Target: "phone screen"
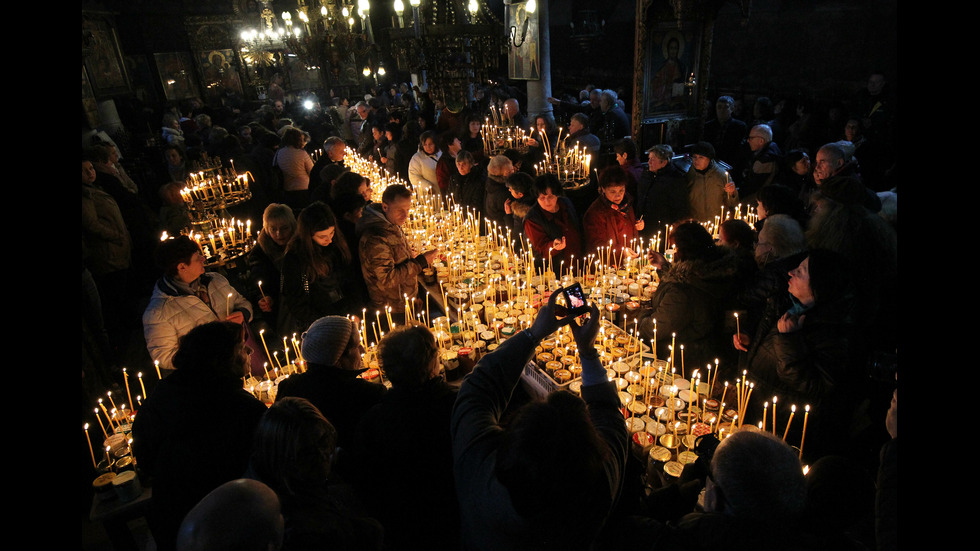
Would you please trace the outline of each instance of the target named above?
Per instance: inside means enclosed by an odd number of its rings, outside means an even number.
[[[576,317],[588,313],[590,309],[587,304],[581,285],[578,282],[566,288],[562,288],[566,303],[566,310],[565,315],[568,317]]]

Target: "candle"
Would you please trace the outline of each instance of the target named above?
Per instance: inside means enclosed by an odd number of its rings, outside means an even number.
[[[761,424],[761,431],[765,431],[767,417],[768,409],[769,402],[767,400],[764,404],[764,408],[763,413]]]
[[[796,408],[795,404],[791,406],[791,413],[790,417],[783,434],[782,439],[785,442],[794,416]]]
[[[101,421],[101,417],[99,416],[99,412],[98,408],[94,408],[95,416],[99,423],[103,433],[105,439],[108,439],[108,435],[102,422]]]
[[[227,295],[226,306],[226,320],[230,315],[230,308],[231,300],[233,295],[234,294],[230,293]]]
[[[807,425],[809,412],[810,412],[810,407],[808,403],[805,407],[804,423],[799,452],[799,457],[802,461],[802,452],[805,439]]]
[[[123,370],[124,380],[124,384],[126,388],[128,401],[129,401],[131,405],[133,403],[129,386],[128,385],[128,375],[127,370],[124,366]]]
[[[776,407],[778,398],[774,394],[772,401],[772,424],[773,436],[777,435],[776,418]]]
[[[264,333],[265,329],[261,329],[263,330],[260,330],[260,339],[262,343],[267,356],[267,358],[270,362],[272,359],[271,354],[270,354],[265,340],[264,339]]]
[[[142,378],[142,372],[138,372],[137,376],[140,384],[142,395],[142,396],[146,396],[146,393],[144,385]]]
[[[158,377],[158,379],[162,379],[162,378],[159,367],[159,360],[155,360],[154,363]]]
[[[262,282],[260,279],[258,282],[258,287],[260,291],[261,297],[262,299],[266,298],[266,297],[262,288]]]

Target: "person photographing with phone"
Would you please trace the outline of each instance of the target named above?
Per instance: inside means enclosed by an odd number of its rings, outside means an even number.
[[[451,424],[455,477],[460,508],[463,549],[588,549],[617,500],[625,466],[628,441],[615,385],[609,382],[593,345],[600,326],[599,309],[589,304],[586,318],[557,306],[556,299],[562,290],[553,292],[546,305],[541,308],[531,327],[504,341],[496,350],[484,356],[462,383],[454,409]],[[500,422],[525,365],[533,355],[536,344],[568,323],[582,362],[582,399],[564,390],[523,406],[505,428]]]

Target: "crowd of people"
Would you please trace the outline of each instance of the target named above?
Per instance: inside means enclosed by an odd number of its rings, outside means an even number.
[[[877,73],[859,97],[840,139],[815,143],[802,115],[790,124],[773,115],[767,98],[756,101],[751,125],[734,118],[734,99],[721,96],[700,140],[686,146],[654,145],[643,156],[629,136],[629,120],[614,90],[583,89],[583,102],[549,98],[556,116],[524,117],[517,91],[501,85],[479,90],[476,101],[459,113],[405,84],[353,104],[338,97],[304,108],[278,97],[254,111],[205,108],[194,101],[164,115],[158,182],[136,182],[126,173],[112,140],[93,141],[83,154],[83,325],[90,376],[110,386],[140,313],[147,353],[165,375],[137,414],[133,448],[143,470],[155,478],[151,527],[159,549],[206,547],[218,521],[263,532],[251,540],[294,550],[329,545],[347,549],[474,549],[701,548],[722,544],[742,548],[861,548],[866,509],[834,517],[807,492],[813,479],[832,485],[878,465],[877,449],[885,444],[881,473],[893,484],[897,424],[897,390],[888,411],[888,434],[881,427],[896,349],[897,227],[894,174],[886,159],[893,106]],[[570,326],[582,357],[582,398],[561,391],[512,411],[507,408],[524,366],[540,342],[560,327],[553,300],[543,302],[532,325],[484,356],[460,386],[445,383],[431,331],[406,324],[406,303],[419,295],[419,277],[439,252],[413,250],[402,230],[418,195],[447,195],[530,244],[538,261],[570,270],[596,249],[610,248],[609,259],[637,258],[657,266],[660,282],[637,331],[668,358],[673,333],[683,345],[688,366],[721,365],[729,380],[745,371],[756,386],[748,409],[787,416],[791,405],[812,407],[805,457],[844,461],[805,479],[797,452],[767,433],[746,430],[724,440],[671,484],[644,489],[614,387],[593,355],[600,311]],[[234,209],[239,218],[262,219],[256,243],[234,275],[208,271],[198,243],[179,233],[190,222],[179,192],[187,175],[208,158],[253,175],[252,199]],[[262,370],[256,343],[261,331],[271,343],[297,333],[309,371],[283,381],[269,409],[241,388],[242,377]],[[598,160],[586,201],[569,197],[556,174],[536,175],[533,167],[558,140],[553,118],[568,119],[565,146],[589,149]],[[391,388],[364,380],[357,316],[387,308],[395,321],[379,344],[379,361]],[[528,151],[487,152],[480,132],[492,104],[506,123],[529,131]],[[376,197],[370,180],[343,164],[351,149],[404,179]],[[759,222],[729,219],[715,237],[701,224],[740,205],[754,207]],[[634,246],[660,233],[671,249],[672,258]],[[255,506],[237,518],[216,512],[230,500]],[[743,528],[741,538],[732,537],[732,522]],[[799,425],[786,441],[800,442]]]

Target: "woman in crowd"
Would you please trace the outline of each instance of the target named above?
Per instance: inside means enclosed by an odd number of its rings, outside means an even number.
[[[579,218],[570,200],[564,196],[561,183],[555,174],[544,174],[535,179],[533,193],[537,198],[537,203],[527,214],[524,221],[525,233],[534,251],[535,257],[543,262],[550,262],[558,268],[564,260],[565,266],[572,267],[572,256],[582,258],[582,233]]]
[[[611,258],[618,259],[617,263],[621,265],[621,259],[628,254],[625,249],[638,237],[640,231],[645,227],[643,220],[637,220],[633,206],[633,197],[626,191],[630,175],[621,165],[611,165],[602,171],[599,177],[599,196],[586,211],[583,224],[586,240],[585,251],[590,253],[602,248],[608,248],[611,240],[613,248]]]
[[[272,164],[281,169],[283,177],[284,201],[295,210],[303,209],[309,201],[309,193],[310,173],[314,164],[310,156],[304,149],[307,141],[306,136],[300,129],[293,127],[285,128],[282,137],[283,147],[277,150]]]
[[[769,300],[755,336],[739,333],[733,338],[734,348],[747,353],[744,363],[756,385],[752,406],[762,411],[762,402],[778,396],[777,417],[786,420],[794,403],[799,414],[807,403],[821,413],[811,417],[809,428],[814,436],[806,440],[807,450],[817,456],[833,450],[845,452],[854,402],[854,393],[858,391],[860,370],[853,360],[850,350],[854,337],[854,290],[850,269],[843,256],[828,250],[812,249],[801,263],[789,272],[788,295],[774,294]],[[797,434],[787,440],[798,442],[801,435]],[[803,426],[799,424],[794,427],[798,432]]]
[[[527,167],[545,161],[545,152],[549,153],[553,159],[557,154],[556,150],[558,137],[558,131],[554,124],[549,118],[544,115],[537,115],[534,120],[534,128],[532,133],[532,137],[529,141],[530,146],[526,155],[524,163]]]
[[[703,366],[717,357],[725,350],[722,328],[724,313],[741,277],[739,260],[732,250],[716,245],[708,231],[694,219],[677,224],[668,236],[668,245],[676,247],[672,264],[659,253],[650,252],[650,262],[660,270],[660,283],[651,300],[651,312],[640,324],[641,337],[653,341],[653,328],[657,330],[658,357],[666,358],[671,355],[669,345],[675,340],[674,347],[685,346],[685,361],[688,366]],[[680,364],[679,350],[675,350],[675,360]]]
[[[381,526],[376,520],[355,515],[342,500],[333,495],[342,489],[329,483],[337,442],[337,432],[334,427],[313,404],[304,398],[288,397],[274,403],[263,416],[256,429],[250,464],[250,475],[273,489],[279,498],[285,524],[283,549],[321,549],[360,550],[381,549],[384,534]]]
[[[325,315],[346,314],[349,310],[343,291],[340,275],[351,258],[346,242],[341,236],[337,236],[337,219],[328,205],[316,201],[300,213],[296,231],[288,244],[282,265],[280,294],[281,298],[278,328],[281,335],[304,331],[313,321]]]
[[[252,303],[257,304],[272,327],[275,327],[278,311],[280,271],[279,267],[286,252],[286,247],[295,232],[297,225],[296,219],[290,207],[284,204],[272,203],[263,212],[263,225],[258,235],[257,242],[258,246],[253,248],[248,256],[251,283],[255,286],[249,297]],[[260,290],[259,282],[263,283]]]
[[[461,139],[462,149],[467,151],[472,154],[477,163],[487,160],[484,146],[483,137],[481,133],[482,129],[483,121],[478,114],[472,114],[466,120],[466,126],[463,130]]]

